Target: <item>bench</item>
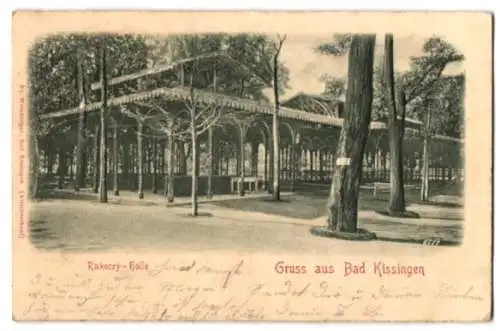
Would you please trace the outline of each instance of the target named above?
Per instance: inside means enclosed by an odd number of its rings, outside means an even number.
[[[388,182],[374,182],[368,185],[361,185],[360,188],[362,189],[366,189],[373,190],[373,196],[376,196],[378,190],[379,191],[386,191],[384,192],[390,191],[390,183]],[[405,189],[419,189],[419,185],[409,184],[404,186]]]
[[[247,182],[248,184],[248,189],[250,192],[254,192],[262,190],[264,190],[265,184],[265,182],[263,178],[259,177],[245,177],[244,180],[244,186]],[[238,192],[239,190],[240,181],[240,177],[231,177],[231,193]]]

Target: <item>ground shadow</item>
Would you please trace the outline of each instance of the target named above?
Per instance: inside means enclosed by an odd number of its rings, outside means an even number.
[[[386,210],[379,210],[374,212],[378,213],[377,214],[388,217],[401,218],[411,218],[416,219],[420,218],[420,215],[418,213],[411,211],[405,210],[407,211],[400,211],[390,212]]]

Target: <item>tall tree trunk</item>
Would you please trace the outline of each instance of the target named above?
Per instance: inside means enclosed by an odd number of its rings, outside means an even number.
[[[273,113],[272,133],[273,133],[273,178],[273,199],[279,202],[280,198],[280,162],[279,123],[278,118],[280,106],[279,93],[279,79],[278,75],[279,69],[279,57],[282,46],[286,36],[279,39],[279,44],[274,55],[273,60],[273,83],[274,101],[275,109]]]
[[[239,184],[239,195],[244,197],[245,193],[245,189],[244,185],[245,177],[245,144],[246,128],[241,123],[239,126],[240,140],[239,144],[240,148],[239,153],[240,151],[239,172],[240,177]]]
[[[83,178],[82,174],[83,170],[83,164],[84,142],[85,138],[84,134],[85,128],[85,111],[86,99],[84,85],[84,78],[83,57],[82,50],[78,50],[77,59],[77,78],[78,92],[80,100],[79,110],[78,133],[76,152],[76,172],[74,180],[74,188],[75,192],[79,192],[80,188],[83,184]]]
[[[119,125],[118,120],[114,119],[112,119],[113,123],[113,195],[115,196],[119,196]]]
[[[319,164],[319,175],[320,183],[323,183],[324,181],[324,163],[323,154],[323,150],[319,149],[318,152],[319,158],[318,162]]]
[[[207,199],[211,199],[213,195],[212,186],[213,177],[214,169],[214,161],[213,134],[213,128],[209,126],[208,131],[208,159],[209,157],[208,163],[207,184]]]
[[[99,172],[100,164],[99,160],[100,156],[100,124],[96,124],[95,127],[94,132],[93,153],[93,159],[94,163],[93,168],[93,193],[98,193],[99,183],[99,179],[100,177]]]
[[[137,140],[137,149],[138,177],[138,198],[143,200],[144,196],[143,186],[144,168],[144,158],[143,135],[143,123],[139,121],[138,123]]]
[[[168,170],[167,179],[167,191],[166,189],[168,203],[170,203],[174,202],[174,166],[175,162],[174,157],[174,139],[172,134],[169,134],[168,141],[168,159],[167,172]]]
[[[268,180],[267,185],[268,193],[272,194],[273,192],[274,180],[273,181],[274,165],[274,144],[271,138],[269,138],[268,141],[268,148],[267,146],[268,154],[268,162],[266,165],[268,168]]]
[[[328,226],[330,230],[341,232],[357,232],[357,225],[358,203],[360,179],[362,171],[363,154],[369,133],[369,126],[371,118],[373,64],[375,40],[375,35],[354,35],[352,41],[349,54],[348,75],[348,83],[346,95],[344,122],[341,131],[336,153],[336,164],[334,168],[330,193],[327,206],[328,216]]]
[[[101,46],[100,63],[101,87],[101,101],[100,124],[101,128],[100,143],[100,184],[99,188],[100,194],[100,203],[108,203],[107,186],[107,124],[107,84],[108,86],[107,77],[106,43],[103,37]]]
[[[423,149],[421,166],[422,170],[421,177],[421,200],[425,202],[429,201],[429,158],[429,138],[430,124],[431,114],[430,109],[426,109],[426,113],[424,127]]]
[[[198,160],[198,150],[197,135],[195,125],[195,117],[196,115],[194,105],[191,109],[191,131],[192,149],[191,154],[192,152],[192,181],[191,194],[192,212],[192,216],[198,216],[198,205],[197,194],[198,174],[197,172],[198,168],[197,164]]]
[[[152,193],[155,194],[157,193],[157,167],[158,163],[157,152],[157,142],[156,137],[152,137],[152,148],[151,152],[152,166],[153,167],[152,172]]]
[[[279,202],[280,198],[280,160],[279,137],[279,127],[278,116],[280,104],[279,103],[279,96],[277,82],[278,80],[277,75],[277,57],[275,57],[275,62],[274,83],[275,106],[275,110],[273,113],[273,121],[272,125],[273,139],[273,192],[273,199]]]
[[[390,33],[385,36],[385,50],[384,73],[386,88],[385,94],[389,109],[388,118],[388,131],[390,155],[390,195],[388,207],[389,214],[405,211],[404,182],[403,154],[402,149],[404,133],[405,111],[405,100],[404,91],[401,89],[398,90],[398,101],[396,104],[395,95],[394,68],[393,51],[393,37]],[[401,119],[398,119],[398,115],[397,106],[401,115]]]

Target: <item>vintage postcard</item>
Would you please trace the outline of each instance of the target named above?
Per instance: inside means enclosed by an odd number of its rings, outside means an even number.
[[[488,321],[492,317],[492,16],[486,13],[381,12],[18,12],[13,13],[13,251],[13,316],[14,320],[281,321]]]

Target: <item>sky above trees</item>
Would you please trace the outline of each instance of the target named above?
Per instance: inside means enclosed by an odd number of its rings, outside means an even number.
[[[322,36],[315,38],[310,36],[288,35],[287,39],[282,50],[281,59],[290,70],[290,75],[289,88],[283,96],[284,100],[300,92],[315,94],[319,94],[323,92],[324,88],[324,83],[319,79],[323,74],[327,74],[331,76],[342,77],[347,75],[347,55],[336,57],[319,54],[313,50],[320,44],[332,41],[331,35]],[[394,38],[394,49],[395,71],[404,71],[409,70],[410,56],[418,56],[422,54],[422,46],[429,35],[397,37],[397,34]],[[444,71],[443,75],[456,75],[464,72],[464,63],[457,62],[449,65]],[[375,62],[379,62],[383,55],[383,35],[377,35],[375,50]],[[459,49],[461,45],[456,45]]]

